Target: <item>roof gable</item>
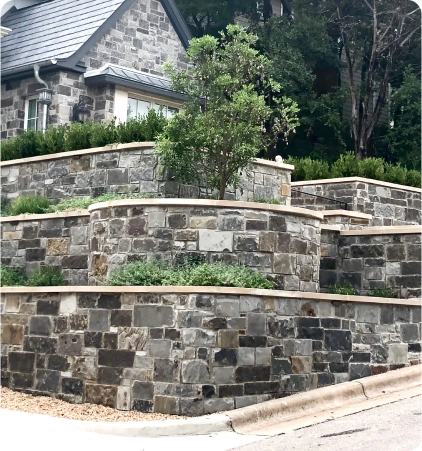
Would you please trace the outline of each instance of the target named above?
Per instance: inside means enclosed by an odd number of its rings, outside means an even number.
[[[50,0],[50,1],[11,12],[1,25],[11,29],[11,33],[2,39],[2,76],[17,73],[30,69],[34,64],[47,65],[57,64],[62,67],[66,67],[76,69],[80,61],[89,50],[122,16],[137,0]],[[162,5],[174,27],[183,45],[187,47],[190,36],[189,32],[178,9],[173,0],[161,0]]]

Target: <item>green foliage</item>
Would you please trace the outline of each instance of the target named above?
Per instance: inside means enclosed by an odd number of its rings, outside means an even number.
[[[421,80],[413,71],[410,65],[404,70],[404,77],[402,85],[392,94],[391,110],[393,113],[393,127],[389,129],[386,139],[389,145],[389,149],[399,162],[411,169],[421,169]]]
[[[263,203],[276,205],[280,205],[281,203],[278,199],[274,199],[258,198],[257,199],[253,199],[252,201],[258,203]]]
[[[2,196],[1,197],[1,208],[0,215],[3,216],[10,216],[9,211],[11,202],[9,198]]]
[[[328,292],[331,294],[350,295],[355,295],[355,290],[351,284],[347,283],[341,283],[343,284],[338,283],[338,284],[331,285]]]
[[[399,164],[391,164],[380,158],[371,158],[361,159],[351,152],[340,155],[340,158],[330,165],[326,162],[310,159],[312,158],[299,158],[289,157],[286,161],[286,163],[294,165],[295,169],[292,173],[292,181],[298,181],[348,177],[362,177],[410,186],[417,187],[421,187],[421,172],[414,170],[408,170]]]
[[[177,266],[160,262],[147,262],[139,261],[128,264],[124,267],[111,272],[107,281],[108,285],[119,286],[133,285],[142,286],[163,286],[167,285],[186,286],[223,286],[252,288],[273,289],[274,285],[261,274],[243,266],[236,266],[218,263],[212,264],[205,263],[193,264],[192,263]]]
[[[22,214],[40,214],[45,213],[50,206],[50,200],[44,197],[28,196],[22,196],[12,201],[7,209],[7,214],[10,216],[14,216]]]
[[[20,268],[2,266],[0,267],[1,285],[2,287],[19,286],[27,286],[27,278],[24,271]]]
[[[87,209],[91,204],[110,201],[116,200],[131,199],[137,199],[154,198],[155,196],[144,194],[140,194],[136,193],[126,194],[107,193],[94,198],[88,197],[65,199],[61,200],[58,204],[52,205],[45,211],[48,213],[54,213],[58,212],[80,210]]]
[[[332,177],[330,171],[328,162],[320,160],[314,160],[310,158],[299,158],[289,157],[286,161],[287,164],[295,165],[295,169],[292,173],[292,181],[311,180],[325,179]]]
[[[28,279],[27,286],[61,286],[65,285],[65,280],[63,276],[59,270],[53,267],[47,265],[38,267],[31,275]]]
[[[52,154],[67,151],[80,150],[95,147],[101,147],[109,144],[152,141],[162,132],[167,122],[161,111],[157,113],[154,109],[150,109],[147,115],[116,125],[115,120],[107,124],[89,122],[83,123],[73,122],[69,125],[60,126],[47,128],[45,134],[33,131],[26,131],[17,137],[1,141],[1,157],[3,161],[41,155]]]
[[[367,293],[369,297],[370,296],[377,297],[394,298],[398,298],[398,292],[393,290],[390,288],[376,288],[372,290],[371,290]]]
[[[271,92],[279,90],[279,85],[273,82],[268,74],[268,60],[254,49],[257,37],[248,33],[240,26],[229,25],[219,39],[209,36],[191,40],[186,54],[191,67],[186,71],[177,70],[168,65],[165,69],[171,79],[173,89],[186,94],[188,98],[185,108],[170,120],[163,133],[159,136],[156,147],[164,163],[182,183],[198,183],[204,179],[207,188],[211,190],[215,189],[219,190],[219,198],[223,199],[227,185],[237,185],[239,178],[239,171],[246,167],[259,151],[265,149],[281,135],[287,137],[297,125],[297,105],[286,97],[273,101],[275,106],[272,110],[266,103]],[[203,103],[200,107],[197,99],[202,99]]]

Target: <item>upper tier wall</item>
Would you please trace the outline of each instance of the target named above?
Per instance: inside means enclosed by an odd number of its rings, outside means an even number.
[[[154,142],[144,142],[115,145],[8,161],[0,163],[1,171],[2,195],[11,199],[23,195],[44,196],[55,202],[65,198],[88,196],[93,197],[109,192],[124,193],[140,193],[159,197],[204,198],[207,194],[204,186],[197,187],[178,183],[161,164],[153,148]],[[260,159],[256,159],[243,172],[238,189],[228,188],[226,198],[231,200],[276,199],[283,205],[290,205],[290,195],[291,173],[293,166]]]
[[[125,200],[98,203],[90,206],[90,283],[95,283],[98,278],[107,275],[113,269],[127,262],[138,259],[171,259],[181,253],[191,253],[209,262],[221,262],[246,265],[266,274],[280,289],[307,291],[318,291],[320,227],[321,213],[292,207],[244,202],[201,200],[161,199]]]
[[[421,224],[421,189],[412,187],[375,180],[356,177],[343,178],[296,182],[292,182],[292,205],[297,207],[308,208],[315,210],[338,209],[339,205],[332,201],[305,194],[308,193],[349,203],[348,209],[372,215],[371,226],[383,226],[417,224]]]

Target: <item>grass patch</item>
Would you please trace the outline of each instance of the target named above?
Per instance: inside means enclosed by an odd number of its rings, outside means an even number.
[[[134,285],[139,286],[218,286],[252,288],[270,289],[274,289],[274,284],[268,280],[261,274],[249,268],[242,266],[236,266],[219,263],[215,263],[211,264],[207,263],[191,264],[187,263],[179,265],[162,262],[147,262],[139,261],[128,264],[122,268],[112,271],[107,280],[107,285],[120,286]]]

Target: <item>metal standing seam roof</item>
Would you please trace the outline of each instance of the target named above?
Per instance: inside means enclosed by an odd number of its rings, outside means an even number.
[[[56,60],[58,65],[63,67],[75,68],[83,57],[109,29],[113,27],[126,11],[134,4],[136,0],[49,0],[42,3],[10,12],[2,22],[2,27],[6,27],[12,30],[8,35],[2,38],[1,47],[1,71],[3,76],[28,70],[35,64],[48,65],[55,64],[50,60]],[[187,47],[191,37],[188,29],[176,5],[174,0],[160,0],[183,45]]]
[[[171,89],[171,85],[170,80],[163,78],[147,74],[134,70],[111,64],[108,64],[97,70],[86,72],[84,76],[87,83],[101,81],[114,83],[121,86],[132,87],[136,89],[141,89],[153,94],[161,94],[180,100],[186,100],[186,96]]]

